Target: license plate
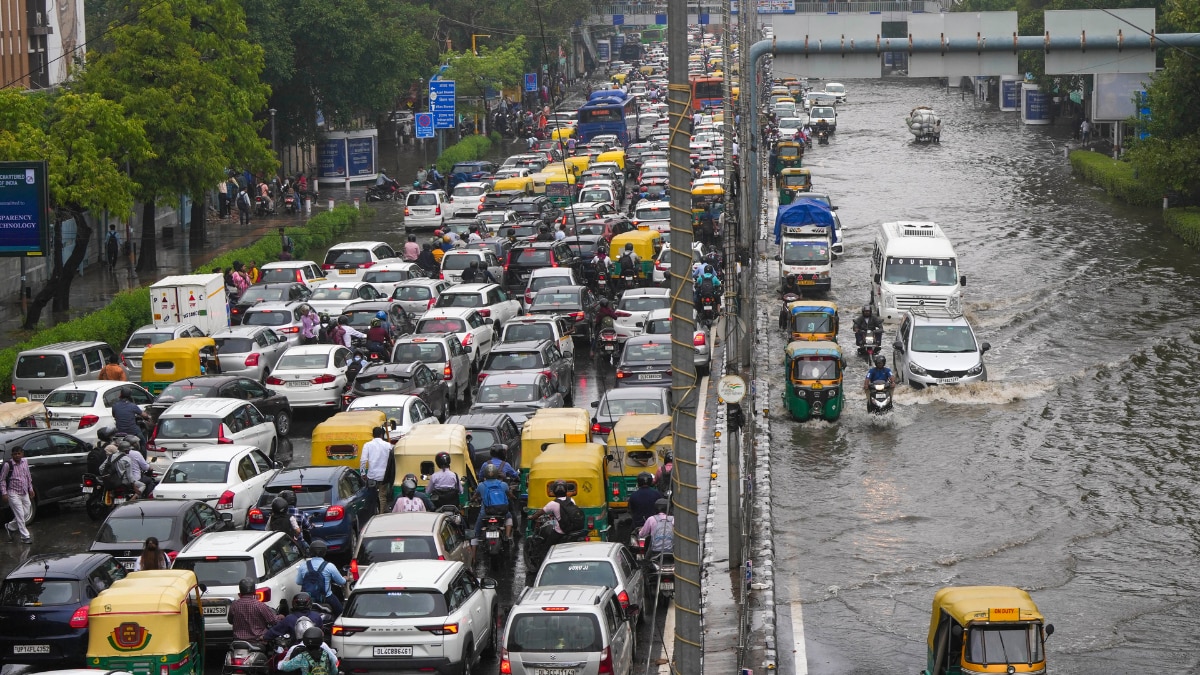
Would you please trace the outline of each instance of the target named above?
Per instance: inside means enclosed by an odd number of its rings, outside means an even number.
[[[604,347],[604,351],[608,352],[612,352],[615,349],[614,345],[610,344],[605,344]]]
[[[114,505],[119,505],[125,503],[126,499],[122,497],[113,497],[112,501]],[[127,563],[127,567],[132,568],[133,563]]]
[[[85,486],[81,488],[82,492],[85,493],[89,494],[93,492],[94,488],[90,486]]]
[[[641,380],[656,380],[660,379],[660,375],[656,374],[639,374],[638,379]]]
[[[35,394],[31,393],[29,396],[30,400],[43,400],[47,398],[48,394],[45,393],[41,394]]]
[[[225,616],[228,612],[228,607],[223,605],[207,605],[203,607],[203,614],[207,616]]]
[[[46,644],[34,644],[32,645],[13,645],[13,654],[50,654],[50,645]]]
[[[961,379],[958,377],[951,377],[949,378],[941,378],[937,379],[937,384],[943,384],[956,383]]]
[[[169,453],[172,458],[173,459],[177,458],[183,455],[185,451],[180,450],[176,450],[174,451],[170,451]]]
[[[310,387],[312,382],[307,381],[289,381],[287,384],[288,387]]]
[[[797,285],[815,285],[817,281],[813,280],[799,280]]]
[[[69,428],[71,425],[71,421],[66,419],[51,419],[51,426],[54,428]]]
[[[339,269],[339,274],[349,275],[353,275],[357,273],[357,269]]]
[[[373,648],[373,656],[413,656],[413,647],[380,647],[378,646]]]
[[[134,561],[122,561],[122,565],[126,570],[131,571],[133,570],[135,565]]]
[[[536,671],[537,675],[573,675],[576,673],[576,669],[572,668],[553,668],[547,669],[543,668]]]
[[[706,311],[711,311],[713,307],[712,306],[712,305],[707,304],[703,306],[703,309]]]
[[[499,539],[500,535],[499,531],[488,531],[484,533],[486,539]]]
[[[665,591],[669,592],[674,590],[674,581],[665,581],[665,580],[661,582],[660,587],[659,587],[661,591]]]

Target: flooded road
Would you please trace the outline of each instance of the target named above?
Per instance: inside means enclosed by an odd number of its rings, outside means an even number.
[[[1196,284],[1200,276],[1198,257],[1163,230],[1156,212],[1126,208],[1073,178],[1062,152],[1069,128],[1022,127],[1013,113],[1003,113],[935,85],[887,81],[855,81],[829,146],[816,146],[804,158],[817,190],[830,193],[845,227],[847,254],[835,263],[832,297],[842,310],[841,346],[847,354],[847,409],[838,423],[795,423],[779,408],[771,411],[773,440],[791,449],[774,455],[774,529],[781,602],[800,603],[809,673],[915,672],[924,667],[931,600],[935,589],[948,585],[1014,585],[1028,590],[1057,631],[1046,646],[1054,673],[1136,672],[1144,668],[1191,673],[1200,667],[1200,626],[1190,619],[1200,595],[1193,567],[1200,538],[1200,459],[1191,446],[1196,423],[1193,382],[1200,381]],[[969,277],[963,303],[981,341],[989,341],[989,383],[916,392],[899,387],[893,414],[868,419],[860,386],[867,365],[855,355],[850,320],[867,299],[874,230],[880,222],[908,219],[937,221],[955,244],[961,273]],[[946,125],[941,144],[916,146],[902,120],[918,104],[935,106]],[[769,341],[772,396],[780,395],[782,336]],[[762,296],[773,316],[779,297]],[[895,325],[889,325],[883,343],[894,340]]]

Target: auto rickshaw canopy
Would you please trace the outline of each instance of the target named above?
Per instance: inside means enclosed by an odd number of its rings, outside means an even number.
[[[652,474],[667,452],[672,452],[673,440],[670,415],[652,414],[650,415],[624,415],[615,422],[607,439],[607,443],[612,456],[610,463],[610,473],[636,476],[640,472],[649,470]]]
[[[411,473],[425,480],[436,471],[435,457],[438,453],[445,452],[450,456],[450,469],[466,481],[468,487],[472,489],[477,482],[466,439],[467,431],[465,426],[457,424],[433,424],[415,426],[392,447],[396,473],[398,477]]]
[[[1044,622],[1044,618],[1028,593],[1015,587],[999,586],[969,586],[965,587],[948,587],[940,589],[934,595],[928,639],[929,645],[933,646],[939,617],[943,611],[960,625],[965,627],[972,623],[981,622],[1034,621]]]
[[[794,359],[802,357],[817,356],[842,358],[842,353],[839,346],[836,343],[828,341],[794,341],[789,343],[785,349],[785,357],[790,361]]]
[[[781,186],[785,188],[806,190],[812,188],[812,183],[811,170],[807,168],[792,167],[781,170]]]
[[[648,261],[652,264],[662,247],[663,240],[662,233],[648,229],[639,229],[625,232],[614,236],[610,243],[609,249],[611,258],[618,261],[627,243],[631,243],[634,251],[643,262]]]
[[[551,133],[551,139],[556,140],[563,140],[575,136],[575,128],[573,127],[566,126],[555,128]]]
[[[567,484],[568,494],[581,509],[607,507],[606,449],[601,444],[589,443],[557,443],[549,445],[541,455],[535,459],[529,473],[528,484],[529,488],[527,508],[534,510],[539,509],[553,499],[553,485],[558,480],[562,480]]]
[[[803,148],[799,143],[790,141],[785,141],[777,144],[776,149],[776,156],[780,158],[797,158],[803,156]]]
[[[338,413],[317,425],[313,430],[312,441],[312,462],[317,465],[345,465],[357,469],[360,463],[361,447],[373,439],[373,429],[381,426],[385,428],[385,439],[388,435],[386,412],[380,409],[364,409]]]
[[[198,609],[200,593],[195,574],[189,570],[156,570],[133,572],[115,582],[90,601],[88,619],[88,658],[132,655],[136,652],[168,655],[186,652],[192,643],[189,627],[189,600]]]
[[[590,437],[591,420],[587,411],[579,408],[545,408],[539,410],[526,421],[522,429],[521,441],[522,451],[521,469],[531,469],[535,459],[540,456],[549,445],[565,442],[567,438],[578,438],[585,441]]]
[[[581,174],[590,164],[590,158],[584,154],[580,156],[572,156],[564,158],[563,163],[568,167],[571,172],[577,176]]]

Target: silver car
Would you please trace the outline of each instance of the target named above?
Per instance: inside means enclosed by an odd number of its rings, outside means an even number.
[[[561,671],[590,675],[603,671],[615,675],[630,675],[633,671],[633,628],[613,589],[602,586],[571,586],[528,587],[508,613],[502,640],[500,671],[517,675],[541,675],[553,671],[546,664],[572,664],[570,668]]]
[[[461,409],[469,408],[472,388],[470,347],[464,347],[455,333],[447,333],[408,335],[397,339],[390,358],[391,363],[408,363],[418,361],[425,363],[435,375],[441,375],[446,382],[450,392],[452,401],[456,401]]]
[[[421,317],[429,308],[433,307],[441,293],[451,285],[444,280],[415,278],[397,284],[391,295],[391,301],[399,304],[410,314],[415,318]]]
[[[126,371],[128,380],[136,382],[142,380],[141,373],[142,355],[148,346],[183,337],[204,337],[204,333],[197,327],[191,324],[179,324],[168,326],[156,327],[152,325],[143,326],[135,331],[130,337],[120,355],[122,363]]]
[[[708,330],[700,323],[696,321],[693,342],[695,352],[694,363],[698,377],[709,373],[711,358],[711,342]],[[671,331],[670,320],[670,309],[658,309],[650,312],[646,319],[643,335],[650,335],[654,334],[669,335]]]
[[[908,311],[903,316],[893,346],[893,363],[897,381],[909,383],[914,389],[927,386],[964,384],[987,380],[987,370],[982,357],[990,348],[990,343],[979,341],[968,321],[962,315],[928,309],[923,311]]]
[[[217,332],[212,336],[217,345],[222,374],[239,375],[263,382],[275,366],[288,346],[287,340],[270,328],[261,326],[235,326]]]

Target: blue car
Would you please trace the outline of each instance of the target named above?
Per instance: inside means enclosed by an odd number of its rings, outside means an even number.
[[[84,667],[88,643],[88,612],[90,600],[114,582],[125,577],[125,568],[110,555],[101,553],[36,555],[28,559],[9,574],[0,589],[0,664],[30,664],[57,668],[73,666]]]
[[[359,530],[377,512],[377,500],[374,492],[356,470],[343,466],[311,466],[281,470],[267,485],[258,505],[249,511],[247,529],[265,530],[270,517],[270,503],[286,488],[296,493],[298,508],[308,516],[312,524],[312,539],[323,539],[332,553],[352,555]]]

